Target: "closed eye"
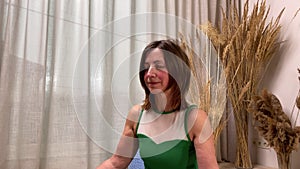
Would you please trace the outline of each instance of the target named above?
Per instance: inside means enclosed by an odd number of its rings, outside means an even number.
[[[147,71],[151,68],[149,67],[154,67],[154,68],[159,70],[167,68],[166,67],[166,66],[162,61],[158,60],[157,60],[152,63],[151,64],[146,62],[144,65],[144,70]]]
[[[155,68],[159,69],[163,69],[167,67],[164,65],[155,65]]]

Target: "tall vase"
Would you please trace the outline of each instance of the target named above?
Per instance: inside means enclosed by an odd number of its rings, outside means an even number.
[[[290,153],[282,152],[281,153],[277,153],[278,168],[281,169],[291,169]]]

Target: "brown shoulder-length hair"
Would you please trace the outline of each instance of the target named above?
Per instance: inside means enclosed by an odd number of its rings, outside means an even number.
[[[140,59],[139,76],[140,82],[145,92],[145,99],[142,108],[146,110],[150,109],[152,106],[156,107],[154,101],[151,97],[150,92],[145,83],[144,79],[144,75],[146,71],[144,67],[145,60],[147,56],[150,52],[156,48],[160,48],[163,53],[167,69],[169,73],[169,82],[167,88],[171,90],[171,106],[172,110],[178,110],[186,108],[187,104],[185,97],[189,88],[191,73],[190,65],[189,60],[186,54],[179,45],[177,40],[170,39],[162,40],[154,41],[147,45],[143,51],[141,61]]]

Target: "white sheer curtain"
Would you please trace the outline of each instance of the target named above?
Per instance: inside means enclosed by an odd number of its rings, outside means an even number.
[[[113,0],[63,0],[59,1],[51,0],[2,0],[0,4],[0,133],[0,169],[34,168],[49,169],[71,168],[75,169],[94,168],[113,152],[124,124],[126,114],[131,106],[142,101],[143,95],[138,80],[138,71],[139,57],[144,46],[151,40],[170,37],[174,38],[178,37],[178,31],[188,36],[193,36],[194,26],[210,21],[217,25],[220,16],[221,6],[225,9],[229,2],[218,0],[189,0],[185,1],[175,0]]]

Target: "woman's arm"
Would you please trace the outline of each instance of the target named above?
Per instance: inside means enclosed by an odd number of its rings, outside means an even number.
[[[209,169],[219,169],[219,167],[216,158],[214,142],[213,130],[212,130],[209,119],[207,115],[204,111],[198,109],[192,111],[189,117],[189,125],[191,129],[189,133],[191,140],[193,141],[196,152],[198,167],[198,168]]]
[[[125,169],[130,163],[132,159],[135,155],[137,151],[138,147],[138,142],[135,134],[136,129],[136,125],[138,120],[141,109],[139,105],[136,105],[129,111],[125,124],[123,132],[118,145],[116,151],[112,156],[97,167],[97,169]]]

